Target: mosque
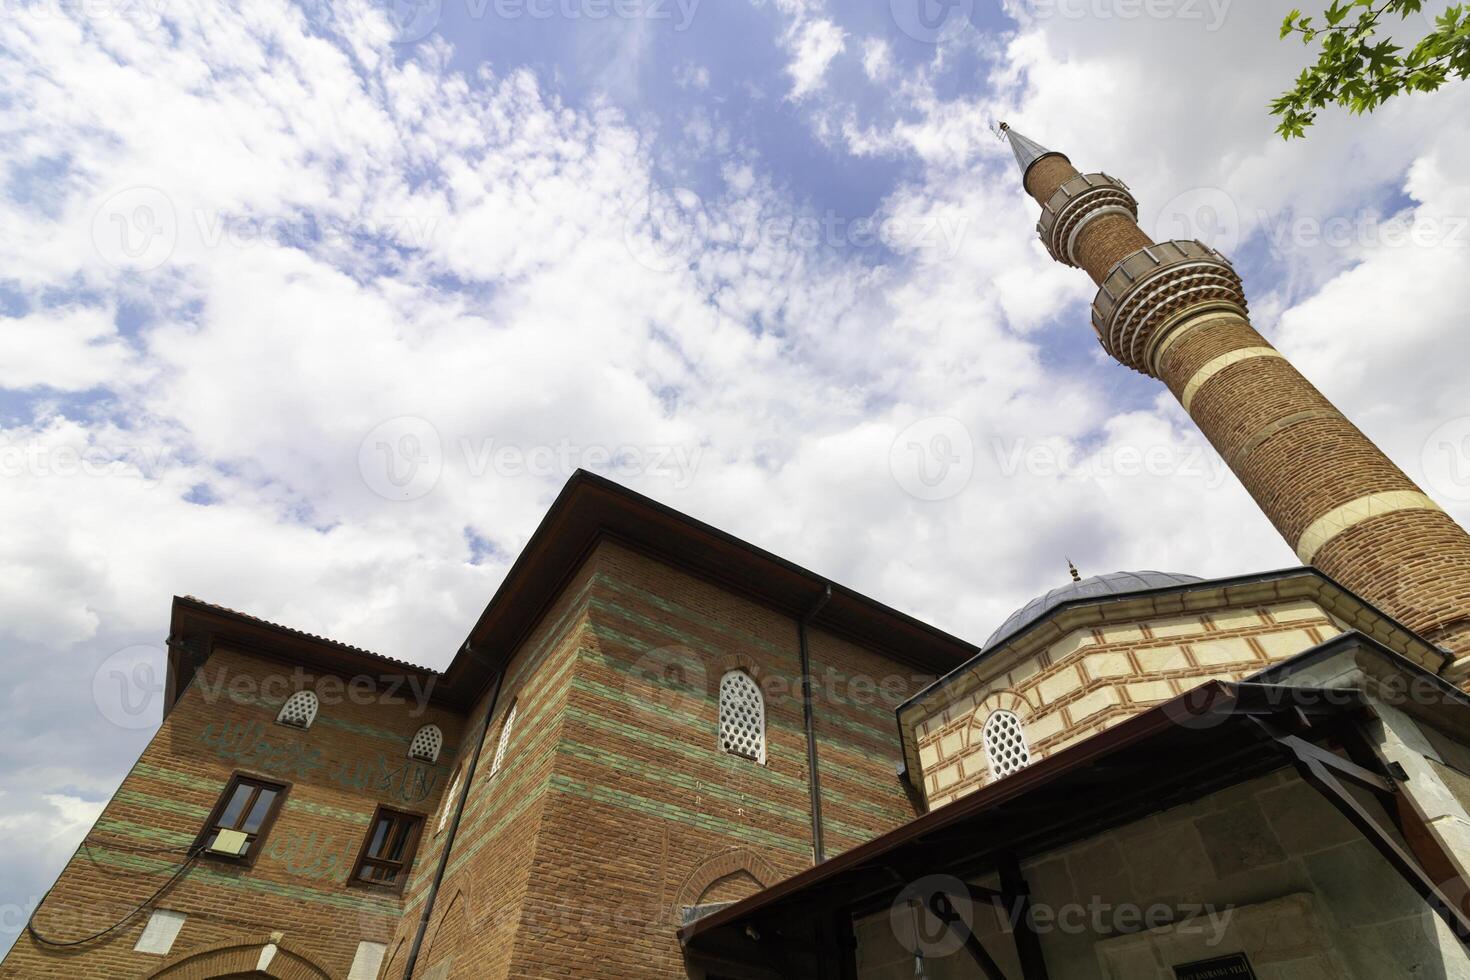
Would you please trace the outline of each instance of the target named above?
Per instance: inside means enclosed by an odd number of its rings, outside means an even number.
[[[2,964],[0,977],[216,978],[701,978],[705,980],[1113,980],[1470,978],[1470,562],[1470,537],[1251,326],[1242,282],[1226,258],[1198,241],[1154,242],[1140,230],[1132,190],[1006,128],[1048,252],[1098,284],[1092,328],[1112,358],[1167,385],[1300,558],[1301,566],[1217,580],[1149,570],[1073,578],[1014,613],[982,645],[954,636],[589,472],[572,476],[445,670],[435,672],[189,597],[173,598],[163,723]]]

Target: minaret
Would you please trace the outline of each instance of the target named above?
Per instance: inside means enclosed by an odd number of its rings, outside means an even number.
[[[1302,561],[1315,566],[1417,632],[1460,657],[1457,678],[1470,672],[1470,537],[1250,325],[1242,283],[1228,259],[1198,241],[1153,242],[1137,225],[1137,202],[1124,183],[1103,173],[1080,174],[1063,154],[1052,151],[1002,125],[1023,174],[1024,189],[1043,206],[1038,231],[1055,260],[1084,269],[1099,286],[1091,322],[1104,349],[1122,364],[1162,381],[1170,389]]]

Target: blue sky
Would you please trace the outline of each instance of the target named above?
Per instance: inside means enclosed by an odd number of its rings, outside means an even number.
[[[956,633],[979,640],[1024,601],[1064,581],[1066,555],[1088,572],[1147,567],[1214,576],[1293,564],[1292,556],[1161,387],[1104,359],[1087,323],[1090,283],[1046,257],[1008,151],[989,130],[998,119],[1132,185],[1154,237],[1201,237],[1236,257],[1260,328],[1450,510],[1470,517],[1470,450],[1463,313],[1470,298],[1467,93],[1460,87],[1396,103],[1369,119],[1327,113],[1308,142],[1281,143],[1264,108],[1304,57],[1275,38],[1285,2],[1077,0],[906,0],[860,5],[824,0],[556,0],[554,5],[445,0],[423,15],[362,0],[248,0],[211,6],[128,0],[77,7],[34,0],[0,27],[0,513],[0,643],[14,679],[0,703],[0,827],[33,845],[0,856],[0,945],[8,944],[155,728],[170,596],[185,593],[432,666],[445,664],[566,478],[584,465]]]

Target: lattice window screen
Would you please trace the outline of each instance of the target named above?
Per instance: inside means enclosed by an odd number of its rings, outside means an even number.
[[[436,834],[443,832],[447,825],[451,813],[456,805],[464,771],[464,767],[462,764],[456,772],[449,788],[444,797],[437,826]]]
[[[518,705],[513,703],[510,708],[503,723],[499,740],[491,768],[491,776],[494,777],[501,769],[506,753],[516,715]]]
[[[298,691],[286,700],[277,717],[277,723],[307,730],[314,721],[319,709],[319,701],[316,694],[310,691]]]
[[[1008,776],[1028,766],[1031,759],[1023,728],[1020,719],[1011,711],[997,710],[990,715],[983,728],[983,741],[994,777],[998,779]]]
[[[408,754],[411,759],[423,761],[433,764],[437,762],[443,743],[443,736],[442,731],[437,725],[429,724],[420,728],[413,738]]]
[[[737,670],[725,674],[720,683],[720,747],[724,752],[752,759],[762,764],[766,761],[766,725],[764,703],[759,688],[751,677],[743,671]]]

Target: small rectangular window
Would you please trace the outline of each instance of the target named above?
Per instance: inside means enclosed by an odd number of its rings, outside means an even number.
[[[413,860],[423,820],[422,815],[403,812],[380,806],[375,813],[353,872],[352,881],[356,884],[399,889],[405,882]]]
[[[288,789],[287,785],[240,774],[235,774],[223,792],[202,832],[199,842],[206,854],[222,831],[235,831],[244,835],[245,840],[237,857],[233,859],[253,861],[280,808]],[[210,856],[232,859],[231,856],[215,854]]]

